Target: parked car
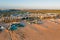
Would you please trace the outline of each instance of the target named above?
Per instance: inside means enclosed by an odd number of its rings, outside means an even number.
[[[4,27],[0,25],[0,31],[4,31],[5,28]]]
[[[36,22],[39,24],[43,24],[43,22],[41,21]]]
[[[22,22],[17,24],[19,28],[20,27],[25,27],[25,23]]]
[[[9,29],[10,30],[12,31],[17,30],[17,24],[12,24]]]
[[[18,29],[18,27],[24,27],[26,25],[23,23],[14,23],[16,24],[12,24],[9,29],[9,30],[13,31]]]

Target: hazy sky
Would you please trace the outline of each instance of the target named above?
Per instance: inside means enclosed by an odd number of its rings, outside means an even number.
[[[60,9],[60,0],[0,0],[0,8],[29,8],[42,9]]]

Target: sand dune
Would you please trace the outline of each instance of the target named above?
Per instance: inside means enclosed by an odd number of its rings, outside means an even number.
[[[57,24],[48,20],[45,20],[43,22],[46,22],[42,24],[27,24],[26,27],[23,28],[20,28],[17,30],[16,31],[12,32],[10,31],[9,32],[6,32],[6,31],[0,33],[0,40],[60,40],[60,24]],[[10,34],[9,33],[10,32]],[[56,28],[55,28],[56,27]],[[55,29],[54,28],[55,28]],[[11,35],[10,35],[11,34]]]

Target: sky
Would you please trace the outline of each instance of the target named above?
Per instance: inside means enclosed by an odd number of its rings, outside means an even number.
[[[16,8],[20,9],[18,8],[23,9],[23,8],[26,9],[60,9],[60,0],[0,0],[0,8]]]

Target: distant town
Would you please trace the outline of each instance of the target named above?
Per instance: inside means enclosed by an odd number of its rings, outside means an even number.
[[[3,39],[8,40],[45,40],[45,39],[49,40],[51,37],[51,40],[54,40],[59,38],[60,40],[60,34],[59,36],[60,32],[60,10],[39,10],[33,9],[35,10],[31,9],[27,10],[23,9],[25,10],[15,9],[9,9],[7,10],[0,10],[0,36],[1,34],[0,39],[1,40],[5,40]],[[2,35],[4,37],[1,37]],[[55,37],[55,35],[56,35],[56,36]],[[6,37],[6,38],[5,39],[5,37]]]
[[[19,19],[25,18],[28,17],[29,19],[29,17],[33,18],[31,17],[42,19],[48,19],[55,18],[53,19],[60,18],[60,12],[59,14],[60,10],[31,10],[33,9],[29,10],[22,10],[14,9],[10,9],[8,10],[0,10],[0,21],[10,20]]]

